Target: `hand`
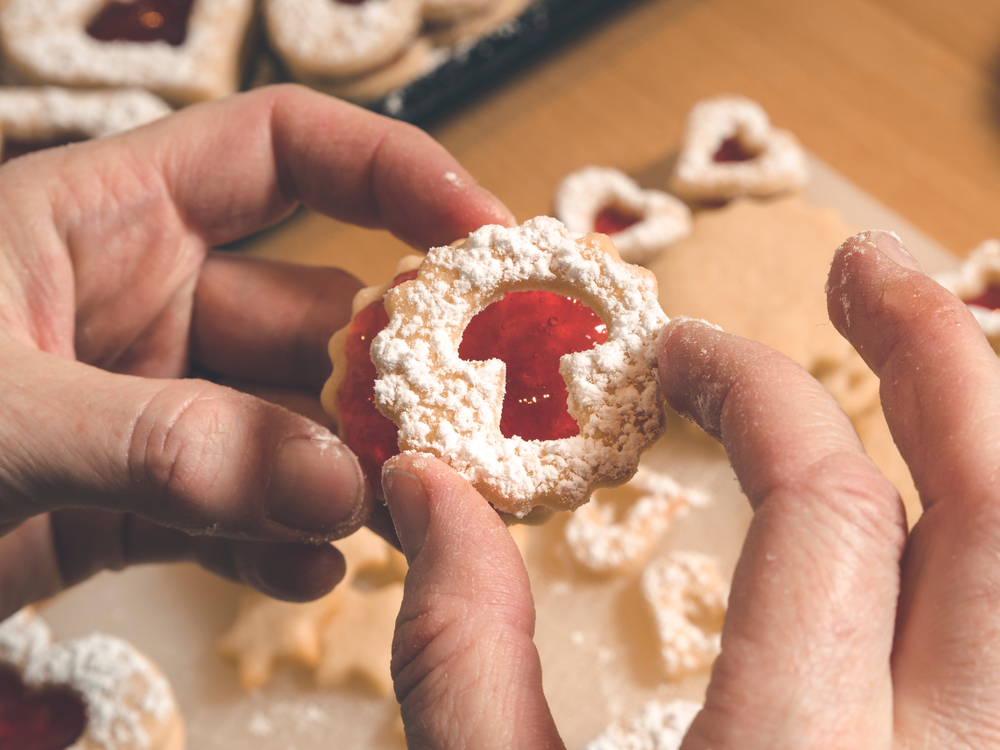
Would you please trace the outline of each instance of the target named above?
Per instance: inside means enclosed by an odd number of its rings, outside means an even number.
[[[446,243],[488,222],[511,223],[508,211],[423,132],[298,87],[285,85],[198,106],[118,137],[41,152],[11,161],[0,170],[0,528],[0,618],[103,569],[147,561],[187,559],[283,599],[310,599],[327,592],[343,575],[343,558],[325,541],[345,536],[368,519],[373,501],[354,456],[316,421],[213,382],[184,378],[193,368],[217,381],[237,379],[323,420],[316,396],[328,374],[327,339],[347,321],[358,280],[334,269],[308,269],[207,251],[278,221],[299,205],[369,227],[385,227],[417,248]]]
[[[693,723],[682,750],[777,748],[995,748],[1000,742],[1000,653],[993,647],[1000,630],[1000,516],[995,479],[1000,431],[1000,364],[966,306],[927,277],[891,235],[873,232],[852,238],[838,251],[831,269],[828,300],[831,319],[880,377],[883,406],[896,442],[913,473],[925,510],[909,537],[899,494],[868,459],[848,419],[834,401],[802,368],[772,350],[692,321],[676,321],[669,326],[660,353],[660,382],[670,405],[722,441],[755,513],[734,578],[730,606],[704,709]],[[508,534],[468,484],[430,458],[404,456],[390,463],[382,481],[401,542],[411,564],[394,647],[393,672],[411,748],[562,747],[541,692],[541,674],[531,640],[533,617],[526,575]]]

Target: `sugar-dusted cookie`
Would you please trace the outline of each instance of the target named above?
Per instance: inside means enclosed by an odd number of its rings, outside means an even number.
[[[173,111],[162,99],[142,89],[132,89],[97,91],[78,91],[55,87],[0,87],[0,137],[3,143],[3,160],[50,145],[105,136],[130,129],[167,115]]]
[[[678,680],[694,672],[708,669],[720,651],[720,634],[727,607],[729,588],[712,557],[697,552],[672,552],[651,562],[643,572],[641,582],[642,593],[653,614],[659,639],[664,675],[669,680]]]
[[[304,82],[323,81],[356,76],[386,65],[401,57],[415,41],[422,22],[422,0],[363,0],[359,2],[344,2],[340,0],[264,0],[263,13],[269,41],[294,78]]]
[[[242,53],[254,9],[254,0],[137,0],[127,4],[112,0],[61,0],[52,3],[35,0],[7,0],[0,5],[0,38],[8,75],[22,83],[101,88],[142,87],[177,105],[224,96],[238,89]]]
[[[994,351],[1000,353],[1000,240],[989,239],[973,249],[957,270],[940,274],[935,279],[966,303],[982,328]]]
[[[679,750],[685,734],[702,706],[691,701],[675,700],[670,702],[651,701],[645,704],[639,714],[626,720],[617,720],[610,725],[597,737],[585,745],[583,750]]]
[[[389,323],[374,339],[370,352],[380,376],[375,385],[376,404],[399,428],[399,448],[430,453],[446,460],[501,511],[523,518],[536,508],[571,509],[583,504],[597,487],[623,484],[635,473],[640,454],[661,435],[665,426],[662,398],[656,378],[656,342],[667,321],[656,300],[656,281],[649,271],[623,262],[608,237],[599,234],[575,235],[551,217],[538,217],[518,227],[485,226],[457,245],[431,249],[414,279],[395,286],[384,296]],[[510,337],[518,359],[551,354],[554,338],[543,334],[530,346],[516,323],[500,321],[474,336],[469,330],[478,314],[511,293],[537,290],[581,302],[598,319],[586,341],[561,350],[559,369],[571,419],[566,436],[541,439],[527,436],[537,427],[529,418],[507,435],[501,425],[515,368],[477,351],[461,352],[467,340],[491,344],[491,339]],[[564,324],[577,314],[570,303],[565,310],[553,308],[540,327],[575,334],[577,326]],[[546,391],[527,400],[532,404],[546,401]],[[560,419],[561,404],[552,416]]]
[[[759,104],[744,97],[725,95],[698,102],[690,112],[670,182],[670,190],[686,200],[717,202],[743,196],[765,197],[803,188],[808,183],[808,170],[803,149],[790,132],[773,128],[767,114]]]
[[[690,233],[692,220],[690,210],[683,202],[663,191],[643,189],[630,177],[619,170],[609,167],[589,166],[567,175],[557,188],[554,203],[555,216],[574,232],[600,232],[611,237],[623,260],[632,263],[646,264],[666,248]]]
[[[690,505],[701,506],[708,502],[707,496],[700,491],[683,487],[668,475],[640,464],[636,476],[616,491],[622,494],[629,489],[636,496],[624,511],[620,520],[616,520],[616,505],[611,502],[603,502],[600,489],[589,503],[575,510],[564,529],[566,539],[574,559],[585,568],[598,573],[620,573],[642,564],[667,529],[671,518],[687,509]]]
[[[3,746],[11,748],[64,747],[70,750],[182,750],[185,746],[184,726],[171,687],[155,664],[125,641],[102,633],[62,642],[56,641],[45,622],[29,608],[20,611],[0,624],[0,690],[4,705]]]

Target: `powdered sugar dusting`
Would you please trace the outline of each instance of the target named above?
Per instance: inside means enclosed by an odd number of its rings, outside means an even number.
[[[554,206],[555,216],[565,223],[569,230],[584,233],[594,231],[594,222],[601,209],[611,205],[623,207],[641,217],[639,221],[612,237],[624,261],[642,263],[649,261],[665,248],[690,234],[692,223],[691,212],[683,202],[664,192],[656,190],[644,190],[630,177],[619,170],[607,167],[589,166],[567,175],[557,188]]]
[[[767,114],[759,104],[745,97],[724,95],[701,101],[693,107],[689,115],[679,155],[671,179],[671,189],[682,197],[698,200],[723,200],[742,195],[767,196],[804,187],[810,178],[803,148],[790,132],[772,128]],[[723,141],[734,136],[747,151],[757,155],[750,160],[734,162],[715,162],[714,156]]]
[[[685,734],[697,714],[701,709],[701,705],[690,701],[678,700],[667,702],[651,701],[644,705],[639,715],[627,721],[617,721],[612,724],[600,735],[585,746],[582,750],[679,750]]]
[[[46,624],[29,610],[23,610],[0,624],[0,660],[18,667],[26,686],[64,685],[81,694],[86,708],[87,722],[83,734],[69,750],[96,747],[112,750],[152,747],[148,726],[149,716],[163,724],[177,712],[170,686],[153,664],[123,640],[102,634],[96,634],[63,643],[54,642]]]
[[[539,504],[566,510],[584,503],[596,486],[622,483],[635,472],[640,453],[663,432],[665,420],[656,374],[656,341],[668,320],[657,302],[655,278],[648,272],[619,261],[602,244],[607,238],[572,234],[557,220],[541,216],[516,228],[489,225],[473,233],[463,246],[432,248],[416,279],[393,288],[385,297],[390,323],[374,340],[371,353],[380,376],[375,385],[377,406],[398,424],[401,450],[429,452],[445,459],[502,510],[522,516]],[[457,355],[462,333],[473,316],[509,291],[541,288],[576,297],[593,308],[609,328],[607,341],[591,350],[564,355],[559,365],[569,392],[568,409],[581,426],[581,435],[559,440],[535,441],[502,437],[499,426],[504,394],[505,365],[502,361],[467,362]]]

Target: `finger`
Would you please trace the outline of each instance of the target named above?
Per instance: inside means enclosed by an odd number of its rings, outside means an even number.
[[[893,234],[882,232],[865,232],[848,239],[837,252],[831,270],[828,291],[828,307],[832,322],[852,342],[881,380],[880,392],[886,417],[900,451],[910,467],[925,509],[945,496],[960,502],[994,501],[982,495],[982,467],[992,465],[1000,448],[1000,361],[989,346],[980,327],[964,303],[920,271],[919,267]]]
[[[62,230],[72,234],[80,222],[108,218],[108,203],[133,237],[145,226],[154,225],[162,232],[164,223],[179,224],[210,245],[224,244],[272,224],[302,202],[316,211],[353,223],[387,229],[418,249],[448,243],[487,223],[512,223],[509,211],[491,194],[479,186],[447,151],[420,129],[295,85],[267,87],[225,99],[185,108],[173,115],[123,135],[10,165],[47,181],[54,194],[59,216],[73,217]]]
[[[327,344],[331,336],[350,321],[352,299],[362,285],[350,275],[337,269],[311,267],[221,253],[209,253],[198,280],[191,326],[192,361],[219,374],[281,385],[308,386],[318,391],[332,371]]]
[[[342,537],[359,527],[371,512],[372,499],[355,458],[332,434],[307,419],[228,388],[196,380],[156,380],[109,374],[88,366],[26,348],[4,346],[5,378],[0,383],[0,479],[0,520],[16,520],[60,507],[80,505],[132,513],[191,533],[221,535],[267,541],[309,541]]]
[[[383,472],[383,486],[402,547],[410,564],[393,644],[392,672],[409,748],[559,748],[563,747],[542,692],[540,661],[533,643],[534,609],[526,570],[513,540],[494,510],[468,483],[448,467],[430,457],[410,454],[391,459]]]
[[[905,558],[893,666],[897,700],[896,723],[902,745],[956,746],[960,738],[975,737],[975,744],[985,747],[1000,744],[1000,656],[988,647],[1000,637],[1000,500],[994,479],[998,442],[1000,366],[972,315],[962,302],[924,275],[894,235],[867,231],[848,240],[838,251],[831,269],[828,302],[832,320],[880,376],[883,407],[895,440],[912,473],[925,511],[914,527]]]
[[[209,537],[192,537],[180,531],[162,526],[133,515],[93,509],[74,508],[34,517],[0,539],[0,619],[25,606],[51,596],[104,570],[118,571],[135,564],[193,561],[231,581],[252,587],[272,597],[289,601],[310,601],[327,593],[343,578],[345,567],[342,555],[331,545],[255,542]]]
[[[898,583],[898,564],[906,532],[898,494],[866,457],[849,421],[827,392],[800,367],[779,353],[695,321],[675,321],[667,330],[660,350],[659,378],[669,404],[721,440],[755,512],[734,578],[722,642],[703,710],[684,745],[684,750],[768,747],[887,748],[891,740],[892,691],[889,666]]]

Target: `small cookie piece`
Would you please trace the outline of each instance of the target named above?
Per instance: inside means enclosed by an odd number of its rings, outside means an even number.
[[[185,743],[184,725],[169,683],[153,663],[124,640],[103,634],[96,634],[60,643],[55,641],[46,623],[28,607],[0,623],[0,682],[0,688],[8,701],[25,701],[22,710],[7,717],[16,724],[5,726],[7,747],[37,747],[40,739],[38,732],[47,732],[46,739],[69,744],[57,744],[70,750],[183,750]],[[47,704],[52,712],[47,717],[34,711],[45,711],[38,704]]]
[[[306,82],[356,76],[386,65],[402,56],[415,40],[422,22],[422,0],[363,0],[359,2],[343,2],[339,0],[265,0],[263,10],[269,41],[296,80]]]
[[[390,666],[393,634],[403,595],[403,583],[394,582],[375,589],[363,591],[348,587],[344,591],[343,605],[338,614],[329,621],[321,632],[322,652],[315,672],[318,685],[325,688],[340,686],[353,677],[360,677],[370,684],[380,695],[388,694],[392,688]]]
[[[238,90],[242,49],[254,10],[254,0],[196,0],[184,3],[138,0],[130,4],[97,0],[61,0],[56,3],[33,0],[8,0],[0,5],[0,39],[10,74],[18,82],[94,88],[138,87],[148,89],[174,105],[181,105],[225,96]]]
[[[405,567],[400,568],[399,560],[402,556],[368,528],[362,528],[350,536],[335,543],[345,558],[346,568],[344,580],[326,596],[312,602],[298,603],[279,601],[255,591],[247,590],[240,597],[237,614],[233,623],[219,641],[219,654],[237,661],[240,683],[248,691],[264,686],[271,678],[277,662],[284,659],[312,668],[317,667],[323,655],[322,633],[327,624],[355,600],[348,593],[361,575],[370,570],[398,577],[404,575]]]
[[[935,278],[940,284],[964,301],[982,328],[994,352],[1000,353],[1000,240],[988,239],[973,249],[957,270],[940,274]]]
[[[643,595],[653,612],[659,638],[664,674],[668,680],[679,680],[691,673],[708,668],[719,653],[721,628],[727,607],[729,588],[721,576],[713,558],[700,553],[690,552],[673,552],[665,557],[654,560],[642,574],[641,585]]]
[[[564,533],[574,559],[588,569],[597,573],[620,573],[642,564],[668,527],[671,518],[691,505],[700,506],[707,503],[707,496],[696,490],[684,488],[667,474],[650,469],[640,464],[636,475],[622,487],[634,490],[639,496],[627,510],[621,522],[615,523],[615,509],[613,504],[600,502],[600,490],[596,492],[591,502],[575,510],[565,527]]]
[[[597,232],[611,236],[623,260],[632,263],[645,264],[667,247],[691,233],[691,211],[683,202],[662,191],[642,189],[632,178],[619,170],[610,167],[588,166],[566,176],[557,188],[554,203],[554,214],[570,231],[583,233]]]
[[[670,191],[688,201],[724,201],[740,196],[766,197],[802,188],[807,184],[809,174],[804,152],[797,140],[790,132],[773,128],[766,113],[758,103],[744,97],[725,95],[698,102],[690,111],[677,159],[670,180]]]
[[[50,145],[106,136],[134,128],[170,114],[173,110],[160,98],[142,89],[132,89],[105,91],[77,91],[53,87],[0,87],[0,134],[3,140],[3,161],[28,152]]]
[[[390,324],[372,342],[371,354],[380,378],[374,383],[377,407],[398,424],[400,450],[427,452],[442,458],[474,485],[497,509],[523,518],[537,506],[553,509],[571,509],[585,503],[595,488],[621,484],[635,474],[640,454],[661,435],[667,422],[656,376],[656,341],[668,321],[656,300],[656,280],[649,271],[622,262],[612,242],[601,234],[575,235],[551,217],[538,217],[518,227],[485,226],[457,245],[431,249],[415,279],[392,288],[384,298]],[[466,361],[458,354],[463,333],[475,315],[510,292],[539,289],[578,299],[596,313],[607,327],[607,340],[593,348],[562,355],[559,366],[568,391],[568,410],[580,427],[579,435],[551,440],[532,440],[504,436],[500,426],[507,368],[501,360]]]
[[[678,750],[688,729],[701,708],[701,704],[684,700],[676,700],[667,702],[651,701],[645,704],[639,714],[627,721],[618,720],[609,725],[599,736],[584,746],[583,750]]]

